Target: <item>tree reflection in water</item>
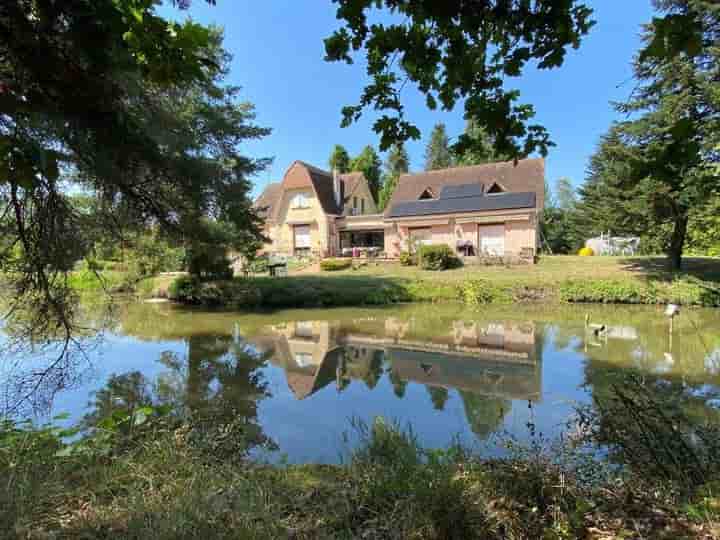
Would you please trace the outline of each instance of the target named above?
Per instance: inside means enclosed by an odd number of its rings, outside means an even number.
[[[177,421],[187,424],[195,445],[212,452],[214,457],[242,457],[251,449],[261,445],[272,448],[273,444],[263,433],[257,417],[258,403],[271,395],[260,371],[266,362],[266,355],[258,354],[241,341],[226,335],[206,334],[187,337],[187,353],[185,358],[175,353],[164,352],[159,361],[168,369],[152,381],[138,371],[111,376],[105,386],[96,392],[84,420],[86,428],[95,426],[103,419],[118,412],[129,414],[139,407],[167,405]]]

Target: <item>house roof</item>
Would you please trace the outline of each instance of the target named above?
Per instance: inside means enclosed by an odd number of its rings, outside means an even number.
[[[260,210],[260,214],[269,219],[273,216],[274,206],[280,195],[282,186],[280,182],[274,182],[267,185],[261,194],[256,200],[254,204],[254,207]]]
[[[324,212],[328,214],[338,215],[342,213],[342,207],[356,188],[365,179],[363,172],[355,172],[338,175],[341,183],[341,190],[343,198],[339,207],[335,199],[332,173],[326,171],[302,161],[295,161],[288,170],[289,171],[296,165],[303,168],[307,174],[290,177],[286,174],[282,182],[269,184],[255,202],[256,207],[266,207],[268,220],[275,220],[280,209],[277,203],[280,199],[284,189],[290,189],[312,187]]]
[[[542,208],[544,201],[544,158],[520,160],[516,163],[511,161],[464,167],[459,167],[402,175],[399,179],[397,188],[387,206],[386,215],[392,216],[398,204],[418,201],[421,194],[427,189],[436,194],[441,193],[449,186],[464,186],[460,191],[476,190],[475,196],[480,188],[469,188],[473,184],[482,186],[483,193],[495,182],[513,194],[534,193],[534,206]],[[506,198],[499,201],[484,203],[489,205],[506,204],[520,204],[519,200]],[[494,195],[490,197],[482,197],[489,199],[504,195]],[[427,208],[436,208],[430,204]],[[426,200],[428,204],[434,200]]]
[[[477,196],[445,198],[400,202],[393,205],[386,217],[396,218],[416,216],[498,210],[503,210],[527,208],[535,208],[536,196],[535,192],[513,192],[494,195],[483,195]]]

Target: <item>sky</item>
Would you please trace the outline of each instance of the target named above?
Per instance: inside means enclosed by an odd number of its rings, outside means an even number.
[[[258,195],[269,182],[281,180],[286,169],[296,160],[302,160],[325,169],[334,144],[343,144],[353,156],[368,144],[378,147],[380,138],[371,130],[376,114],[368,111],[359,122],[347,128],[340,128],[342,106],[356,104],[367,79],[362,64],[325,63],[323,40],[339,27],[332,0],[218,0],[215,6],[196,0],[186,13],[164,6],[161,13],[174,18],[192,17],[195,21],[224,27],[225,47],[234,57],[227,83],[243,87],[242,99],[255,104],[258,125],[272,128],[272,134],[262,140],[246,144],[241,150],[251,157],[274,157],[273,165],[254,179],[254,195]],[[560,68],[541,71],[528,66],[520,78],[508,80],[509,86],[521,90],[520,103],[531,103],[536,109],[535,121],[546,127],[557,146],[551,149],[546,161],[546,177],[552,186],[559,177],[569,177],[576,186],[583,182],[587,163],[601,136],[618,116],[610,102],[625,100],[633,87],[631,62],[640,45],[641,24],[649,22],[653,14],[650,0],[585,0],[595,11],[594,18],[597,22],[578,50],[571,50]],[[464,126],[462,103],[450,112],[428,111],[419,92],[406,86],[403,95],[407,115],[421,130],[423,139],[406,143],[413,171],[422,170],[424,149],[433,125],[444,121],[451,138],[460,134]]]

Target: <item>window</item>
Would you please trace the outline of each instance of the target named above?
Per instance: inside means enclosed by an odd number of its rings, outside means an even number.
[[[495,194],[503,193],[505,190],[501,185],[496,182],[493,182],[493,183],[488,189],[486,193],[490,195]]]
[[[413,228],[409,230],[409,235],[411,239],[411,248],[413,243],[415,245],[418,247],[422,245],[428,245],[432,244],[432,236],[430,228]]]
[[[365,212],[365,200],[364,198],[360,200],[361,206],[361,212],[359,213],[364,214]]]
[[[505,225],[486,225],[479,227],[480,247],[481,254],[492,256],[504,256]]]
[[[427,187],[421,194],[419,200],[433,199],[436,197],[435,196],[431,188]]]
[[[293,209],[300,209],[309,208],[310,204],[309,197],[307,193],[297,193],[292,199],[291,205]]]
[[[311,246],[310,225],[296,225],[294,228],[294,245],[295,249],[309,249]]]
[[[353,209],[356,209],[358,205],[358,199],[357,197],[353,197]]]

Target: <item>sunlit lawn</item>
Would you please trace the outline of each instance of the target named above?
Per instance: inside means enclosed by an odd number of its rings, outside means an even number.
[[[534,265],[492,266],[467,266],[457,269],[439,272],[422,270],[417,267],[405,267],[397,263],[372,263],[350,270],[329,273],[321,271],[321,275],[334,275],[373,276],[391,278],[428,279],[446,281],[456,281],[471,278],[486,278],[502,284],[554,285],[568,279],[623,279],[670,278],[674,276],[665,270],[665,260],[660,257],[596,257],[562,256],[542,256],[539,263]],[[684,268],[680,275],[689,275],[711,281],[720,281],[720,258],[687,258],[684,262]]]

